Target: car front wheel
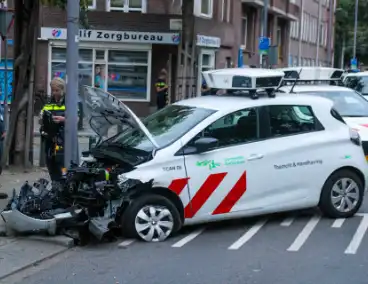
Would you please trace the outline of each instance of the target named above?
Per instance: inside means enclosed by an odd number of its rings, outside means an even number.
[[[174,204],[168,199],[163,196],[152,194],[143,195],[134,200],[124,213],[122,217],[122,229],[125,236],[137,238],[147,242],[160,242],[165,240],[174,232],[180,229],[181,223],[180,215]]]
[[[341,170],[331,175],[324,185],[322,190],[319,207],[325,215],[331,218],[348,218],[353,216],[360,208],[363,200],[364,190],[363,181],[353,171],[347,170]]]

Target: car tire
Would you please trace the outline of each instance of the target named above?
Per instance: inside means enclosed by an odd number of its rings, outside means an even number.
[[[123,236],[134,238],[137,238],[147,242],[158,242],[166,240],[173,233],[177,231],[181,228],[182,224],[179,211],[171,201],[165,197],[157,194],[146,194],[135,198],[122,215],[121,219]]]
[[[359,178],[357,174],[350,170],[341,170],[332,174],[325,183],[322,189],[319,205],[319,207],[323,214],[330,218],[348,218],[354,216],[355,214],[361,207],[364,195],[364,190],[363,181]]]

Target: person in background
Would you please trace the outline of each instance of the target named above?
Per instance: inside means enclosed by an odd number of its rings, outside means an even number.
[[[103,67],[96,65],[95,70],[95,87],[98,88],[104,89],[105,81],[105,76]]]
[[[64,166],[64,133],[65,111],[66,110],[65,103],[65,96],[66,86],[65,81],[61,78],[56,77],[52,80],[50,84],[51,90],[51,97],[50,102],[45,105],[41,111],[40,115],[41,135],[45,145],[46,163],[50,177],[53,182],[61,180],[62,174],[62,169]],[[43,126],[43,115],[45,111],[49,111],[52,115],[52,118],[56,125],[57,129],[52,132],[57,134],[52,136]]]
[[[168,101],[168,87],[169,89],[167,82],[167,73],[165,69],[162,69],[159,74],[159,76],[155,84],[156,89],[157,101],[157,109],[159,110],[163,108],[167,105]]]
[[[209,88],[204,78],[203,78],[201,86],[201,94],[202,96],[211,95],[211,88]]]

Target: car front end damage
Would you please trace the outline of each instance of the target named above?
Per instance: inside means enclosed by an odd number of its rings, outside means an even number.
[[[129,205],[133,197],[141,191],[149,189],[152,183],[151,181],[145,183],[134,179],[127,179],[122,173],[128,172],[119,166],[108,168],[93,163],[80,166],[75,165],[70,168],[60,183],[51,183],[44,179],[40,179],[32,185],[27,182],[23,185],[18,194],[15,189],[5,209],[0,214],[6,225],[7,234],[37,234],[58,235],[62,234],[73,238],[77,244],[84,244],[88,242],[91,236],[100,241],[116,239],[123,231],[121,220],[123,212]]]

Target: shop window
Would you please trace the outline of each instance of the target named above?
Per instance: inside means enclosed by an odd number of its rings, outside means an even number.
[[[138,100],[147,100],[149,90],[147,87],[150,81],[148,76],[149,72],[149,51],[143,51],[114,50],[102,49],[87,49],[81,48],[79,51],[79,70],[79,82],[82,84],[93,86],[106,90],[121,99]],[[50,73],[50,80],[54,77],[60,77],[65,79],[66,75],[66,48],[53,47],[51,52]]]
[[[142,13],[146,12],[146,4],[147,0],[106,0],[107,6],[107,10],[110,11],[114,11],[133,12],[142,12]]]
[[[200,13],[202,16],[211,17],[212,17],[213,11],[213,0],[200,0]]]
[[[95,9],[96,9],[96,1],[98,0],[87,0],[88,8],[88,9],[92,9],[90,10]]]

